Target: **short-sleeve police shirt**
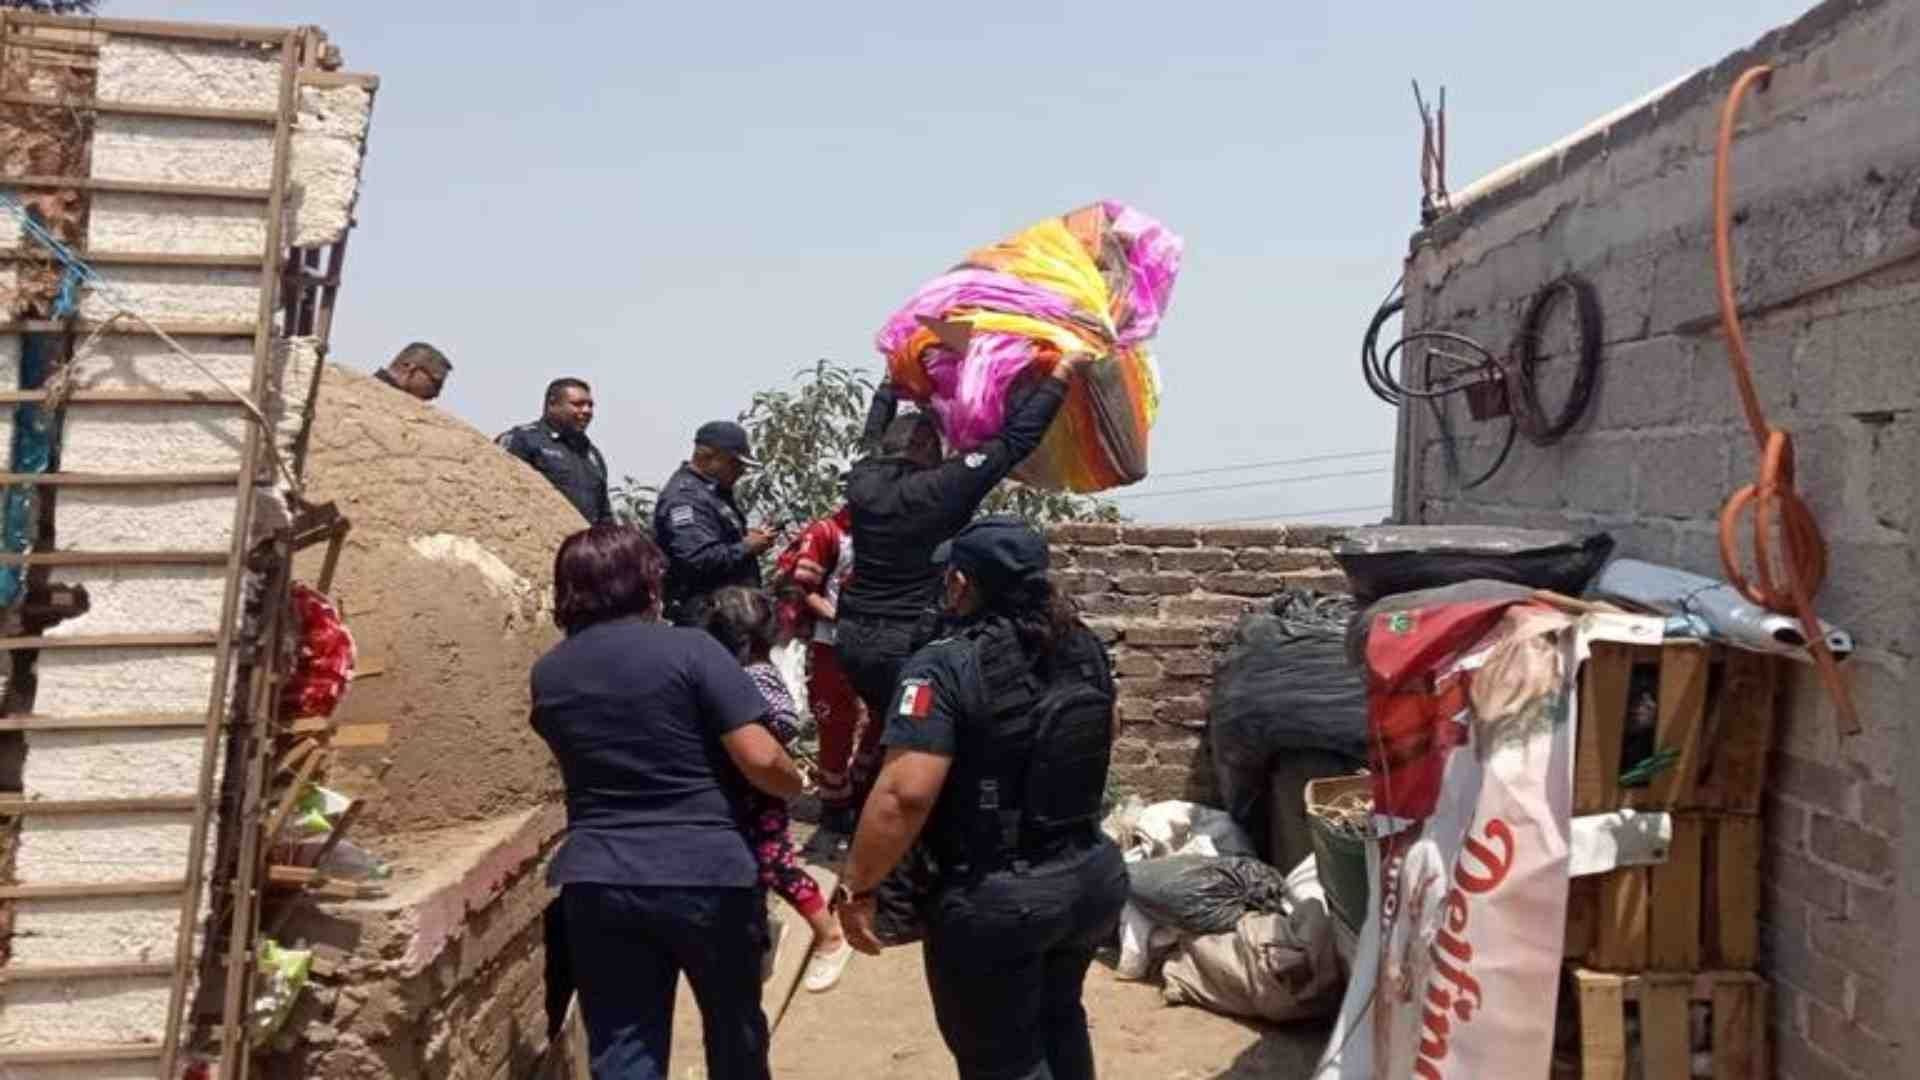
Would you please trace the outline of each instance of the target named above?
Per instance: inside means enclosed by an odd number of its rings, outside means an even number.
[[[533,725],[557,758],[566,786],[569,831],[548,875],[555,885],[573,882],[626,886],[748,887],[757,881],[757,865],[740,826],[748,786],[720,743],[720,736],[760,718],[768,708],[757,687],[726,650],[707,634],[638,619],[621,619],[593,625],[566,638],[535,665],[532,675]]]
[[[889,748],[925,752],[951,758],[956,755],[959,726],[986,713],[978,676],[976,644],[963,638],[947,638],[933,642],[914,654],[905,664],[883,728],[882,744]]]

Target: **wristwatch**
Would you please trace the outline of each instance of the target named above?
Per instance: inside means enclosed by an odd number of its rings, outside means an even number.
[[[855,892],[850,891],[844,884],[838,884],[834,889],[830,899],[829,910],[836,911],[845,905],[856,904],[861,904],[873,898],[875,890],[871,889]]]

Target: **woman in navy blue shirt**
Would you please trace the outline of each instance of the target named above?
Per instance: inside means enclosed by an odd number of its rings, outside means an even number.
[[[555,620],[568,636],[535,665],[532,675],[533,725],[558,760],[566,788],[568,831],[548,875],[560,887],[567,948],[598,1080],[665,1080],[668,1066],[676,982],[684,971],[700,1004],[711,1080],[767,1080],[768,1027],[759,1003],[761,965],[769,938],[757,864],[741,826],[747,784],[783,800],[801,793],[798,769],[759,719],[767,706],[751,680],[715,640],[700,631],[670,627],[657,619],[665,558],[641,528],[606,523],[573,535],[561,547],[554,562]]]

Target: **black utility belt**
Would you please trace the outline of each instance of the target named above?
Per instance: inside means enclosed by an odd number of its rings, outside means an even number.
[[[1097,830],[1091,829],[1084,832],[1077,831],[1054,837],[1023,842],[1016,850],[989,861],[977,864],[971,861],[949,861],[936,854],[934,860],[942,879],[960,879],[1009,870],[1017,871],[1033,865],[1052,861],[1070,855],[1083,853],[1097,846],[1102,836]]]

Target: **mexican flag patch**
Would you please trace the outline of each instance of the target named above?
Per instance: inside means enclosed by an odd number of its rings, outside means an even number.
[[[923,719],[930,714],[933,703],[934,691],[930,683],[922,680],[910,680],[902,684],[897,712],[900,716],[915,719]]]

